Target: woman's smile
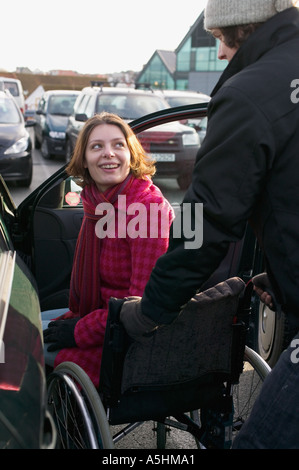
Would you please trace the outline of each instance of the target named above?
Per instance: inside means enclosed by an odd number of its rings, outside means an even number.
[[[109,163],[100,165],[99,164],[99,168],[107,170],[113,170],[120,167],[120,165],[118,164],[114,164],[112,163],[108,164]]]

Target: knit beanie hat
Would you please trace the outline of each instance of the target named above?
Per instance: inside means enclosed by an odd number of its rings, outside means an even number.
[[[295,0],[208,0],[205,12],[204,26],[206,30],[217,28],[263,22],[266,21],[276,14],[295,5]]]

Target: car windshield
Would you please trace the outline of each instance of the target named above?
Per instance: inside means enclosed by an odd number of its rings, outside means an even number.
[[[0,98],[0,123],[3,124],[16,124],[21,122],[20,116],[16,106],[13,100],[12,99],[4,98]]]
[[[124,119],[133,120],[139,118],[144,115],[159,111],[168,107],[167,103],[158,97],[153,95],[121,94],[117,95],[109,94],[103,94],[98,97],[97,112],[105,111],[117,114]]]
[[[61,115],[66,116],[70,116],[72,113],[74,104],[76,100],[77,96],[78,95],[68,95],[70,96],[62,95],[58,95],[56,96],[52,96],[49,98],[48,109],[48,113],[51,114]]]

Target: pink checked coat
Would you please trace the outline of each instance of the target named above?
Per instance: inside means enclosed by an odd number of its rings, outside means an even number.
[[[173,219],[173,210],[158,188],[148,179],[144,180],[138,179],[134,183],[126,195],[126,208],[134,203],[140,203],[146,208],[147,220],[142,223],[147,225],[147,238],[129,236],[132,231],[139,229],[136,223],[136,214],[129,216],[127,210],[125,214],[127,225],[127,234],[125,238],[105,238],[101,239],[99,271],[95,276],[100,276],[101,305],[95,310],[89,313],[79,320],[75,328],[75,340],[78,347],[74,348],[62,349],[58,354],[55,361],[55,367],[62,362],[67,361],[75,362],[84,369],[96,387],[98,386],[103,342],[108,311],[108,302],[110,297],[123,298],[127,296],[142,296],[146,284],[157,259],[168,249],[168,231]],[[154,226],[157,220],[152,209],[153,203],[161,207],[162,216],[166,222],[167,231],[163,230],[164,239],[161,235],[161,225],[157,233]],[[117,236],[117,225],[118,201],[115,205],[115,231]],[[150,226],[154,231],[158,236],[150,236]],[[93,279],[90,279],[89,287],[93,289]],[[131,232],[129,228],[131,223]]]

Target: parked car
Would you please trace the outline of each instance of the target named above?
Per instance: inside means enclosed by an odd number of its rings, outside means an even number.
[[[66,143],[66,129],[68,122],[68,117],[72,114],[75,101],[79,93],[78,91],[68,90],[53,90],[45,92],[39,102],[36,112],[35,142],[36,148],[41,148],[42,155],[46,160],[56,155],[65,155]]]
[[[87,119],[97,113],[103,111],[114,112],[129,122],[146,114],[153,113],[169,107],[168,103],[162,97],[151,91],[128,88],[92,86],[83,89],[76,101],[73,113],[70,117],[66,133],[66,161],[70,160],[79,133]],[[181,189],[186,189],[190,183],[192,171],[200,142],[197,133],[189,127],[184,125],[178,121],[160,125],[158,125],[137,135],[147,153],[156,161],[157,177],[170,178],[176,178]]]
[[[29,133],[26,128],[35,125],[35,121],[32,120],[25,123],[24,118],[14,99],[8,91],[0,91],[0,172],[6,181],[14,181],[23,186],[30,186],[32,179],[32,142]]]
[[[24,117],[25,121],[26,122],[30,120],[32,120],[36,122],[36,110],[34,109],[26,109],[24,113]]]
[[[25,105],[24,94],[22,84],[20,80],[13,78],[4,77],[0,77],[0,82],[2,86],[1,89],[7,89],[11,94],[14,98],[22,113],[23,115],[25,111]]]
[[[210,102],[210,96],[203,93],[191,91],[171,90],[162,90],[162,96],[166,99],[170,106],[174,107],[186,105],[190,104],[205,103]],[[200,119],[185,120],[185,124],[194,128],[198,134],[200,139],[201,144],[206,134],[207,121],[207,117]]]
[[[164,97],[171,107],[176,107],[191,104],[205,103],[210,101],[210,96],[200,92],[191,91],[175,90],[163,90],[160,94]]]

